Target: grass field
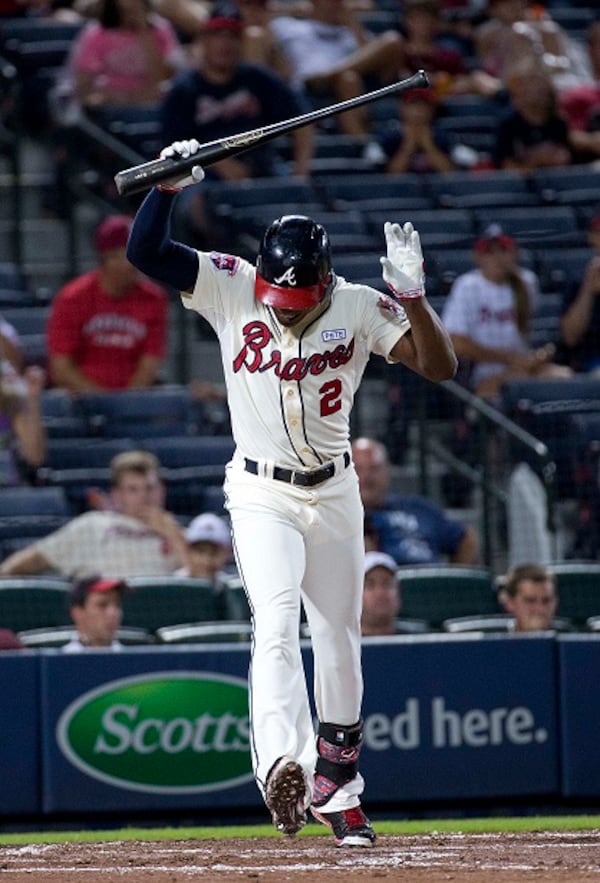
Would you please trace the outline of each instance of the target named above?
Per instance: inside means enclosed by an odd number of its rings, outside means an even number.
[[[111,830],[96,830],[48,832],[23,832],[0,835],[0,846],[33,844],[38,843],[138,841],[205,839],[216,839],[280,837],[271,825],[253,825],[249,826],[205,827],[126,828]],[[547,816],[415,821],[377,821],[377,831],[384,835],[411,835],[441,833],[482,833],[552,831],[573,831],[600,830],[600,815],[573,815],[569,816]],[[297,836],[329,835],[327,829],[320,825],[308,824]]]

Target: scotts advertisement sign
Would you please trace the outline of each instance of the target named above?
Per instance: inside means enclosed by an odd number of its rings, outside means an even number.
[[[252,781],[249,744],[248,689],[246,680],[220,674],[173,671],[153,673],[111,681],[80,696],[65,709],[57,724],[57,739],[61,750],[72,763],[86,774],[106,783],[130,790],[168,794],[179,794],[219,790]]]

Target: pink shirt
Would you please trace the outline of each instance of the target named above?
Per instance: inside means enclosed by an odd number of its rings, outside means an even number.
[[[125,91],[136,91],[152,85],[154,80],[148,65],[148,57],[141,42],[139,32],[123,28],[105,28],[98,22],[91,22],[85,26],[76,39],[73,49],[71,63],[72,73],[85,73],[95,75],[98,80],[98,86],[104,90]],[[167,20],[160,17],[154,17],[152,23],[153,36],[161,56],[166,59],[174,59],[180,48],[175,31]]]

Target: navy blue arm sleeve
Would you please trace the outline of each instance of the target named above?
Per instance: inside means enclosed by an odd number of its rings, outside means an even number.
[[[127,246],[127,256],[130,262],[146,275],[166,285],[181,291],[192,290],[195,284],[198,271],[198,256],[195,250],[184,244],[170,238],[170,218],[175,195],[153,188],[145,198],[138,210],[132,226]]]

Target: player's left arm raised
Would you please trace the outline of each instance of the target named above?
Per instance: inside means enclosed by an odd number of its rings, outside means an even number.
[[[383,278],[396,300],[400,301],[405,310],[412,329],[397,341],[390,353],[392,359],[400,362],[431,381],[439,382],[453,377],[457,369],[457,358],[450,338],[440,319],[425,297],[425,276],[419,235],[410,222],[400,225],[387,222],[384,228],[388,256],[381,258]]]

